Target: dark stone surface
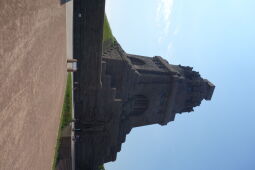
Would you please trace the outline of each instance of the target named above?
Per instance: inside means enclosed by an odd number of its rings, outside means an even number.
[[[127,54],[117,42],[105,49],[102,55],[102,38],[104,11],[104,0],[98,0],[92,1],[84,0],[85,1],[77,0],[74,3],[74,58],[78,59],[78,70],[74,75],[75,84],[74,85],[77,90],[74,92],[75,110],[75,164],[76,170],[97,170],[98,166],[107,162],[116,160],[117,154],[121,149],[122,142],[125,142],[126,136],[134,127],[144,126],[154,124],[166,125],[169,122],[174,120],[176,113],[189,112],[193,111],[193,107],[199,106],[203,99],[210,100],[212,96],[215,86],[207,80],[200,77],[198,72],[193,71],[191,67],[172,65],[159,56],[149,57]],[[81,15],[83,18],[76,17]]]
[[[103,53],[102,64],[102,87],[98,89],[97,102],[93,114],[88,114],[90,110],[83,110],[82,114],[87,114],[94,121],[88,121],[88,119],[78,119],[77,124],[82,129],[78,134],[79,138],[76,142],[77,147],[81,153],[82,167],[90,167],[86,169],[95,169],[99,165],[111,161],[115,161],[117,153],[121,148],[121,144],[125,142],[126,136],[134,127],[144,126],[154,124],[166,125],[169,122],[174,120],[176,113],[189,112],[193,111],[193,107],[199,106],[203,99],[210,100],[214,90],[214,85],[207,80],[200,77],[198,72],[192,71],[191,67],[178,66],[169,64],[162,58],[158,56],[152,58],[148,57],[127,54],[122,49],[120,45],[116,42],[112,47]]]
[[[74,81],[78,83],[73,86],[77,89],[74,91],[75,113],[75,128],[82,130],[75,132],[77,140],[75,144],[75,166],[76,170],[83,169],[97,169],[97,163],[94,155],[98,155],[97,150],[94,149],[95,146],[99,145],[98,141],[103,139],[101,132],[101,122],[96,121],[97,103],[98,97],[98,92],[101,87],[101,61],[102,51],[103,29],[104,16],[105,0],[74,0],[74,13],[73,20],[74,42],[73,57],[78,60],[77,65],[78,69],[74,76]]]

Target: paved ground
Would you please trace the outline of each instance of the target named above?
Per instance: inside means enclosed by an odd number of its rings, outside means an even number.
[[[14,0],[0,0],[0,92],[0,170],[50,170],[53,159],[54,150],[62,105],[66,79],[66,24],[65,15],[66,17],[65,5],[60,5],[59,0],[24,0],[20,1]]]
[[[73,52],[73,46],[72,42],[73,38],[73,1],[70,1],[66,3],[66,24],[67,40],[67,57],[69,58],[73,58],[72,54]]]

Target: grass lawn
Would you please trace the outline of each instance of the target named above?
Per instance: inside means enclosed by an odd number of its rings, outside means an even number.
[[[71,73],[68,73],[68,75],[66,89],[64,101],[62,112],[61,125],[61,130],[69,124],[72,119],[72,77]]]
[[[64,102],[62,110],[61,118],[59,127],[58,132],[57,143],[55,149],[55,153],[54,160],[52,168],[52,170],[55,170],[56,168],[59,156],[59,150],[61,139],[60,141],[61,135],[61,131],[69,124],[72,119],[72,80],[71,73],[68,73],[66,88],[64,100]]]
[[[102,164],[100,167],[99,165],[99,170],[105,170],[104,166]]]
[[[107,49],[107,47],[112,45],[114,43],[115,39],[112,33],[108,20],[106,15],[105,15],[104,19],[104,23],[103,38],[103,47],[104,45]]]

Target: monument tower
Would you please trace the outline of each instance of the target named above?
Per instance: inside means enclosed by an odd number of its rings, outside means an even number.
[[[149,57],[127,54],[116,41],[115,44],[109,49],[104,52],[103,56],[103,60],[106,64],[105,74],[111,77],[111,87],[116,89],[116,98],[122,99],[122,111],[121,115],[122,119],[129,118],[132,127],[142,126],[157,123],[163,126],[174,119],[176,113],[189,112],[193,111],[193,107],[199,106],[203,99],[210,100],[212,96],[215,86],[207,80],[200,77],[199,73],[195,71],[192,71],[192,68],[179,65],[172,65],[159,56]]]
[[[192,70],[192,68],[179,65],[172,65],[159,56],[149,57],[128,54],[120,46],[116,40],[112,46],[104,51],[102,58],[102,88],[99,93],[100,98],[98,102],[99,109],[94,118],[101,122],[105,122],[103,126],[108,135],[102,139],[105,143],[98,148],[101,152],[100,156],[103,162],[115,161],[117,154],[121,149],[121,144],[125,142],[126,136],[134,127],[144,126],[154,124],[166,125],[168,122],[173,121],[177,113],[189,112],[193,111],[193,108],[200,105],[203,99],[210,100],[212,96],[215,87],[212,83],[205,79],[201,78],[198,72]]]
[[[117,154],[121,149],[122,142],[125,142],[126,136],[130,132],[132,128],[154,124],[166,125],[168,122],[173,121],[177,113],[192,112],[194,107],[199,106],[203,99],[210,100],[213,94],[215,86],[207,80],[202,78],[198,72],[193,71],[191,67],[186,67],[179,65],[172,65],[159,56],[149,57],[129,54],[125,52],[117,42],[111,43],[102,51],[104,14],[105,0],[74,0],[74,57],[77,61],[77,70],[74,74],[74,109],[73,134],[72,149],[73,159],[72,163],[75,167],[75,170],[98,170],[98,166],[110,161],[116,160]]]

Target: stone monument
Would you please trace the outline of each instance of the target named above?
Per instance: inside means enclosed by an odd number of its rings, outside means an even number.
[[[214,91],[215,86],[207,80],[200,77],[199,73],[192,70],[192,68],[179,65],[172,65],[159,56],[149,57],[134,55],[126,53],[116,41],[111,47],[104,50],[102,58],[102,71],[101,75],[102,85],[98,92],[96,107],[87,114],[81,119],[76,121],[80,131],[76,143],[81,153],[78,158],[83,160],[80,167],[89,167],[86,169],[97,169],[98,165],[108,162],[116,160],[117,154],[121,149],[121,145],[125,142],[126,136],[130,132],[132,128],[155,124],[165,125],[174,120],[176,113],[192,112],[194,107],[199,106],[203,99],[210,100]]]
[[[130,132],[132,128],[154,124],[166,125],[168,122],[173,121],[177,113],[192,112],[194,107],[199,106],[203,99],[210,100],[214,91],[215,86],[207,80],[200,77],[198,72],[193,71],[191,67],[186,67],[179,65],[172,65],[159,56],[149,57],[127,54],[116,41],[109,45],[102,51],[105,0],[74,0],[74,20],[73,24],[74,34],[74,57],[77,61],[77,70],[74,74],[74,114],[72,144],[72,166],[75,166],[75,170],[98,170],[98,166],[107,162],[116,160],[117,154],[121,149],[122,142],[125,142],[126,136]]]

